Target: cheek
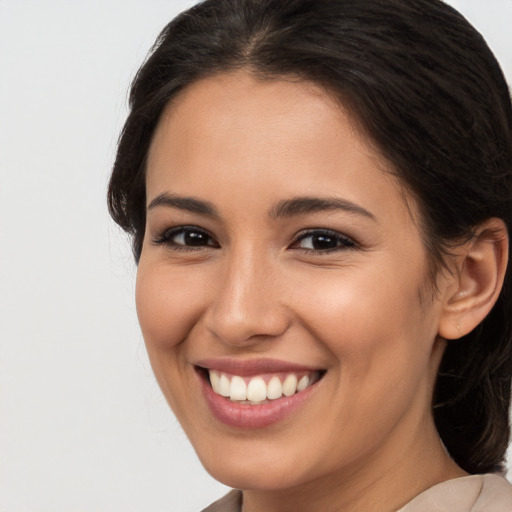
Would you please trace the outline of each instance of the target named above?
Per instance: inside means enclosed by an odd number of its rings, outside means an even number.
[[[310,331],[325,345],[344,368],[345,376],[352,374],[361,378],[391,370],[402,371],[410,366],[412,358],[420,364],[426,360],[436,331],[428,323],[428,318],[420,302],[419,293],[422,273],[416,269],[398,268],[388,265],[384,274],[378,267],[373,270],[353,268],[305,283],[303,288],[308,290],[307,298],[299,299],[303,317]]]
[[[203,291],[194,282],[194,273],[181,272],[177,271],[171,272],[163,266],[156,263],[147,263],[141,258],[137,274],[136,289],[136,304],[139,321],[148,350],[169,350],[176,346],[185,338],[197,319],[200,315]]]
[[[338,404],[329,409],[329,425],[342,425],[346,435],[353,440],[354,455],[369,438],[381,439],[406,412],[414,407],[419,409],[428,407],[431,382],[429,368],[432,343],[435,336],[425,322],[417,291],[420,285],[412,286],[405,280],[400,283],[390,275],[389,281],[382,276],[378,281],[358,279],[354,271],[354,279],[343,279],[342,283],[332,279],[315,289],[311,286],[308,300],[309,308],[303,303],[303,313],[308,329],[331,353],[331,375],[335,381],[331,404]]]

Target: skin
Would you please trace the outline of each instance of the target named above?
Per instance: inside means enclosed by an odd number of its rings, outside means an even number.
[[[356,130],[354,122],[320,87],[284,80],[259,80],[245,72],[208,77],[186,88],[164,112],[151,146],[147,170],[147,225],[137,278],[137,311],[153,369],[165,396],[208,471],[218,480],[244,491],[244,511],[395,511],[431,485],[466,474],[448,457],[436,432],[430,406],[435,377],[445,343],[437,334],[457,284],[457,273],[440,274],[434,296],[428,276],[428,263],[412,198],[405,202],[403,192],[372,145]],[[236,429],[218,421],[207,407],[194,366],[200,359],[222,357],[239,359],[272,358],[327,370],[306,403],[284,420],[263,429]],[[358,208],[308,211],[292,215],[274,215],[277,203],[299,197],[334,198],[349,202]],[[168,204],[150,205],[160,195],[191,197],[215,207],[216,215],[190,211]],[[348,245],[343,241],[333,250],[314,251],[306,232],[327,229],[351,240]],[[161,238],[169,229],[189,225],[206,233],[203,246],[184,247],[182,234]]]

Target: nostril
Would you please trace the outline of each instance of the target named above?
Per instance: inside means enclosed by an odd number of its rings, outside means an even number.
[[[243,346],[263,342],[283,335],[288,329],[290,324],[290,320],[285,312],[281,311],[278,306],[274,306],[270,309],[252,304],[250,308],[246,308],[243,312],[239,308],[228,311],[220,307],[216,307],[207,316],[206,327],[215,337],[230,345]]]
[[[262,259],[262,255],[245,246],[232,252],[231,257],[227,259],[225,273],[219,277],[218,286],[212,293],[212,300],[204,316],[205,324],[209,331],[218,338],[231,345],[245,345],[249,343],[260,342],[266,338],[280,336],[287,330],[289,323],[288,310],[282,302],[282,297],[279,293],[276,284],[277,278],[272,269],[272,262]]]

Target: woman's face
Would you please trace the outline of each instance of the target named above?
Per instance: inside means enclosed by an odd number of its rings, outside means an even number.
[[[223,483],[245,489],[287,489],[323,478],[353,475],[371,466],[388,472],[434,432],[430,411],[432,388],[442,348],[437,335],[444,287],[432,298],[425,251],[418,231],[414,202],[404,200],[404,192],[384,169],[382,159],[359,133],[348,115],[318,86],[281,80],[261,81],[241,72],[208,78],[188,87],[167,109],[156,132],[149,155],[147,174],[147,224],[137,281],[137,311],[154,372],[167,399],[206,468]]]

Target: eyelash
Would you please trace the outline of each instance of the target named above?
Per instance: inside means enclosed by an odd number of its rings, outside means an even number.
[[[219,248],[220,246],[208,232],[196,226],[179,226],[165,230],[162,234],[158,235],[152,242],[156,245],[168,245],[172,250],[183,251],[195,251],[203,249],[207,247]],[[179,243],[173,242],[173,238],[179,235],[185,237],[187,233],[190,234],[194,234],[206,237],[208,242],[214,242],[213,244],[209,244],[196,246],[192,245],[185,245],[185,243]]]
[[[299,250],[309,254],[322,254],[345,250],[355,249],[359,246],[352,239],[332,230],[324,229],[311,229],[298,234],[289,247],[290,249]],[[210,234],[203,229],[196,226],[179,226],[165,230],[162,234],[160,234],[152,241],[156,245],[168,245],[172,250],[181,251],[196,251],[208,248],[219,248],[220,246]],[[317,242],[323,238],[327,243],[330,241],[336,243],[335,247],[318,248],[314,248],[314,242],[312,243],[313,247],[298,247],[305,239],[317,237]],[[182,243],[176,243],[173,238],[179,236],[185,237],[187,234],[205,237],[207,242],[205,245],[186,245],[186,241],[184,238]]]
[[[357,248],[357,244],[350,238],[332,230],[324,229],[312,229],[298,235],[290,247],[292,248],[308,238],[318,237],[319,238],[330,239],[337,244],[333,247],[325,248],[321,249],[296,247],[296,249],[309,253],[327,253]]]

